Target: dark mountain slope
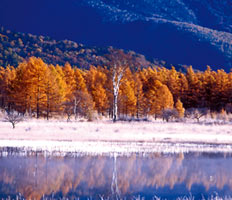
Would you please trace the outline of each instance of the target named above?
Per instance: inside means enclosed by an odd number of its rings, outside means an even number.
[[[111,45],[117,48],[130,49],[147,56],[151,59],[156,58],[167,61],[175,65],[180,64],[193,64],[196,69],[204,69],[207,64],[214,69],[223,68],[228,72],[232,66],[232,5],[231,0],[135,0],[48,0],[33,1],[29,0],[2,0],[0,8],[0,24],[10,29],[23,32],[29,32],[39,35],[48,35],[58,40],[67,38],[79,42],[102,47]]]
[[[137,26],[138,32],[134,32],[134,37],[138,36],[133,42],[140,40],[144,42],[144,45],[137,47],[136,51],[163,59],[167,60],[172,63],[192,64],[196,67],[200,68],[208,64],[216,68],[224,66],[228,71],[232,65],[232,10],[232,1],[224,0],[219,1],[215,0],[143,0],[139,1],[131,0],[116,0],[107,1],[105,0],[87,0],[82,2],[82,4],[90,6],[98,12],[108,24],[125,24],[129,27],[139,21],[139,24],[145,24],[146,27],[142,35],[138,34],[142,26]],[[150,39],[149,43],[154,47],[150,51],[145,48],[149,46],[145,41]],[[129,34],[125,31],[125,36],[130,37],[131,31]],[[138,51],[139,48],[143,50]],[[160,53],[157,49],[160,49]]]
[[[81,68],[89,68],[90,65],[99,65],[103,66],[108,64],[107,55],[118,52],[118,50],[111,47],[105,48],[91,47],[71,41],[67,40],[63,40],[59,41],[49,38],[51,37],[36,36],[31,34],[27,34],[23,33],[13,32],[6,30],[2,27],[0,30],[0,66],[5,66],[10,65],[17,66],[19,62],[21,62],[31,56],[41,57],[46,63],[55,65],[58,64],[63,65],[67,62],[74,66],[77,66]],[[145,67],[155,65],[150,62],[142,55],[136,53],[132,51],[125,52],[123,53],[128,55],[127,57],[130,62],[136,67],[140,66]]]

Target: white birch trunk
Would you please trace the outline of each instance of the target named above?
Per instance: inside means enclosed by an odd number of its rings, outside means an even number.
[[[113,122],[116,122],[118,113],[118,97],[119,89],[122,77],[123,77],[124,70],[118,71],[117,72],[117,67],[118,66],[114,65],[113,74]]]

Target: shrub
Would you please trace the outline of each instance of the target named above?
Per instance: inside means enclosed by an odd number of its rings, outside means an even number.
[[[199,122],[201,117],[206,116],[208,113],[208,109],[206,108],[189,108],[191,109],[187,109],[185,113],[185,117],[196,119],[197,119],[197,122]]]
[[[12,126],[14,130],[16,124],[22,121],[23,121],[24,118],[23,117],[21,114],[15,111],[13,111],[7,112],[6,110],[5,115],[3,121],[5,122],[9,122],[13,125]]]
[[[175,109],[171,109],[167,108],[169,109],[165,109],[162,111],[162,115],[163,119],[164,119],[168,122],[171,120],[169,119],[177,118],[179,115],[178,111]]]

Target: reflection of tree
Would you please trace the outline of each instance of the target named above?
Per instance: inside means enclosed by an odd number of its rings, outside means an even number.
[[[118,199],[120,199],[120,193],[118,188],[117,175],[117,155],[115,152],[114,157],[113,170],[112,181],[111,186],[111,190],[113,198]]]
[[[202,184],[207,189],[216,185],[220,189],[227,185],[232,189],[232,172],[230,169],[232,162],[231,158],[225,158],[221,156],[211,157],[207,155],[201,156],[193,153],[191,156],[182,154],[169,156],[165,155],[156,154],[146,157],[142,157],[134,155],[127,157],[119,157],[115,155],[112,163],[112,158],[108,157],[93,157],[89,156],[73,158],[47,158],[39,156],[29,157],[4,157],[0,158],[0,193],[11,194],[22,193],[28,199],[32,198],[36,199],[40,199],[43,195],[48,196],[54,194],[58,194],[69,197],[72,196],[93,196],[97,193],[106,197],[112,195],[117,198],[120,190],[121,195],[127,195],[141,192],[143,188],[147,187],[152,188],[156,188],[168,186],[172,189],[175,185],[185,183],[187,188],[190,190],[193,184]]]

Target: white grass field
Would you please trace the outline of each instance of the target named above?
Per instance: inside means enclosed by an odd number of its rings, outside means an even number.
[[[161,120],[145,122],[120,122],[114,123],[110,120],[106,120],[91,122],[80,122],[73,120],[71,123],[64,120],[39,120],[33,119],[21,122],[13,129],[9,122],[0,122],[0,148],[9,147],[16,147],[31,150],[42,150],[50,152],[56,151],[63,152],[79,152],[95,154],[104,153],[112,153],[149,152],[175,152],[198,151],[213,151],[232,152],[232,123],[227,123],[221,124],[206,120],[200,123],[192,121],[186,122],[164,122]]]

